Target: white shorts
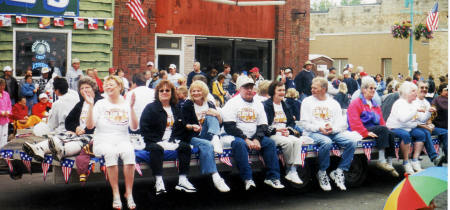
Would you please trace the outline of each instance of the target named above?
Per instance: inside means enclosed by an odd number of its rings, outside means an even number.
[[[107,167],[112,166],[118,165],[118,161],[119,157],[123,162],[124,165],[133,164],[135,164],[135,158],[134,147],[132,143],[130,141],[124,140],[125,141],[113,142],[101,142],[97,144],[94,143],[93,151],[96,156],[103,156],[105,160],[105,164]]]

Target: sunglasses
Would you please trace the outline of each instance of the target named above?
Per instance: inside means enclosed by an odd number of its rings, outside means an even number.
[[[172,91],[169,89],[160,89],[159,91],[160,93],[167,92],[168,93]]]
[[[420,87],[420,89],[425,89],[426,90],[430,88],[426,87]]]
[[[374,90],[377,88],[375,87],[369,87],[366,89]]]

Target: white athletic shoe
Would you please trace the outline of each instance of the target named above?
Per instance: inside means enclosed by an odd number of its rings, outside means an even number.
[[[195,187],[189,182],[187,178],[185,179],[180,179],[178,183],[175,188],[176,190],[183,191],[189,193],[195,193],[197,191]]]
[[[156,181],[155,186],[156,195],[158,195],[163,194],[168,192],[165,189],[164,183],[161,179],[161,181]]]
[[[32,143],[25,142],[22,147],[23,151],[34,158],[38,161],[43,161],[44,159],[45,152],[43,148],[35,144],[30,144]]]
[[[223,178],[218,178],[220,179],[213,179],[213,182],[216,188],[221,192],[229,192],[230,190],[230,189],[226,183],[225,182]]]
[[[331,189],[331,187],[328,176],[327,177],[326,171],[321,171],[319,170],[317,174],[317,178],[319,182],[320,187],[325,191],[330,191]]]
[[[256,186],[253,180],[246,180],[245,183],[245,188],[246,190],[250,190],[252,188],[256,188]]]
[[[285,186],[281,184],[280,180],[279,179],[269,180],[271,179],[267,179],[263,181],[265,182],[264,183],[276,189],[283,189]]]
[[[413,168],[415,172],[419,172],[423,170],[421,167],[420,161],[419,160],[417,161],[411,161],[412,168]]]
[[[49,143],[49,148],[54,158],[58,161],[62,161],[60,160],[64,157],[64,153],[63,149],[64,147],[61,140],[57,137],[55,136],[51,136],[48,141]]]
[[[341,190],[345,191],[346,190],[345,181],[345,177],[343,172],[342,169],[338,168],[330,173],[330,177],[336,184],[340,189]]]
[[[297,171],[289,171],[287,175],[285,177],[287,180],[295,184],[303,184],[303,182],[298,175]]]
[[[405,172],[409,174],[410,175],[414,174],[414,171],[410,162],[407,162],[409,163],[403,165]]]
[[[214,135],[211,141],[212,144],[214,149],[214,152],[218,154],[222,154],[223,153],[223,149],[222,144],[220,141],[219,137],[216,135]]]

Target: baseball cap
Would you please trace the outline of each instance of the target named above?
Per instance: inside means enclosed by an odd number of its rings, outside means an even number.
[[[114,73],[115,71],[116,70],[112,67],[110,67],[109,70],[110,73]]]
[[[80,60],[77,58],[72,59],[72,63],[71,61],[72,65],[74,63],[80,63]]]
[[[259,68],[258,67],[254,67],[249,71],[253,73],[254,72],[259,72]]]
[[[236,85],[237,86],[236,88],[238,89],[243,86],[250,84],[254,84],[253,85],[255,84],[253,80],[254,79],[252,79],[247,76],[241,76],[239,77],[238,77]]]
[[[3,70],[4,71],[12,71],[12,68],[9,66],[5,66]]]
[[[347,70],[346,69],[343,73],[343,75],[347,75],[351,73]]]
[[[368,74],[367,73],[363,71],[364,72],[360,72],[360,77],[368,76]]]
[[[285,68],[285,73],[289,73],[293,71],[289,68],[287,68],[286,70]]]
[[[169,67],[169,69],[174,68],[172,69],[176,69],[176,65],[174,64],[170,64]]]
[[[42,74],[50,72],[50,69],[47,67],[43,67],[41,70],[41,72]]]
[[[149,66],[154,66],[154,63],[150,61],[149,62],[148,61],[146,65]]]
[[[39,96],[39,99],[45,98],[49,99],[48,98],[47,94],[43,93],[42,92]]]

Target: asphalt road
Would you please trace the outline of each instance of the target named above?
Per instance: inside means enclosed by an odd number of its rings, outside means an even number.
[[[251,192],[244,192],[244,187],[237,174],[223,174],[224,178],[232,189],[231,193],[219,193],[214,187],[210,177],[204,176],[197,176],[190,178],[192,183],[197,187],[198,192],[194,194],[179,193],[173,189],[177,182],[176,176],[164,179],[169,193],[162,197],[154,197],[153,178],[136,179],[134,187],[134,197],[139,209],[181,209],[185,210],[192,209],[253,209],[257,210],[274,209],[382,209],[388,196],[395,186],[401,179],[392,177],[378,170],[370,163],[367,180],[359,187],[351,188],[344,192],[337,190],[334,184],[332,192],[323,192],[317,185],[305,193],[292,188],[277,190],[264,186],[262,173],[256,173],[255,178],[257,189]],[[25,173],[21,180],[13,180],[6,174],[0,175],[0,209],[110,209],[112,202],[111,190],[106,182],[89,182],[83,187],[78,184],[54,184],[42,181],[42,173],[30,175]],[[435,198],[438,209],[447,209],[447,191]],[[432,166],[428,160],[424,160],[426,166]],[[399,163],[396,163],[396,168],[401,172]],[[125,191],[121,182],[121,192]],[[125,206],[125,201],[122,197]]]

